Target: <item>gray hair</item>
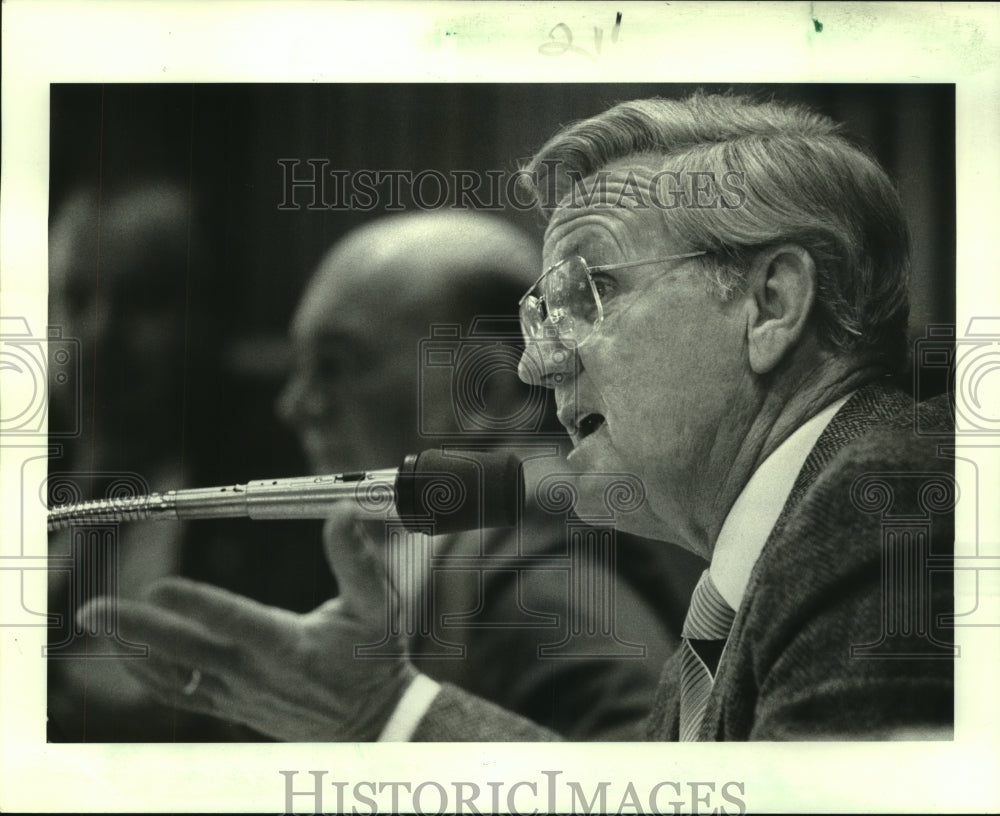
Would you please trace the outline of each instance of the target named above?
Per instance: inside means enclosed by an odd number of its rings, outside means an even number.
[[[641,154],[663,157],[662,170],[684,174],[705,173],[717,195],[720,181],[737,172],[745,197],[735,205],[713,207],[681,206],[663,210],[666,228],[689,249],[710,251],[702,266],[720,297],[727,297],[744,286],[746,265],[757,249],[777,243],[794,242],[809,250],[818,268],[818,290],[815,314],[820,338],[827,347],[879,362],[893,370],[905,363],[908,308],[909,240],[900,200],[891,180],[870,154],[844,137],[835,121],[799,105],[756,101],[744,96],[697,94],[682,100],[656,98],[626,102],[588,120],[569,125],[548,141],[525,168],[536,204],[547,217],[580,180],[625,157]]]

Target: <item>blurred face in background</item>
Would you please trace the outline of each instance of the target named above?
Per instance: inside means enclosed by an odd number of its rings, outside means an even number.
[[[477,214],[436,212],[385,218],[351,233],[329,252],[310,281],[291,323],[293,371],[278,404],[279,414],[296,430],[315,473],[399,466],[404,456],[451,441],[481,443],[458,418],[465,405],[452,402],[471,388],[484,398],[484,416],[505,416],[526,399],[516,375],[516,353],[512,363],[489,365],[472,384],[459,377],[459,366],[424,366],[423,352],[435,326],[459,327],[463,335],[484,307],[493,315],[515,316],[517,294],[537,275],[538,249],[534,241],[499,218]]]
[[[294,369],[277,405],[281,417],[296,430],[313,472],[323,473],[397,466],[405,455],[431,445],[429,439],[422,443],[418,431],[418,407],[419,343],[428,333],[427,304],[444,293],[420,289],[419,283],[425,276],[391,264],[384,266],[354,245],[329,255],[311,282],[290,325]],[[432,410],[448,411],[451,395],[441,394],[441,404]]]
[[[118,435],[126,424],[133,428],[146,428],[182,399],[187,356],[193,343],[190,336],[191,312],[187,290],[191,264],[200,254],[192,233],[190,209],[186,191],[169,185],[148,184],[102,202],[97,196],[82,192],[66,202],[51,226],[49,255],[51,323],[63,327],[64,335],[82,341],[84,398],[95,400],[84,413],[84,420]]]

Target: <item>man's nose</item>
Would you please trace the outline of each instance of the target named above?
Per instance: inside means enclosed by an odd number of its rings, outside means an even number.
[[[294,426],[308,420],[318,418],[323,412],[323,399],[320,390],[310,385],[309,379],[301,374],[292,374],[287,381],[276,401],[276,411],[279,418],[289,425]]]
[[[577,364],[575,346],[554,338],[527,340],[518,367],[518,375],[522,381],[531,385],[539,385],[551,388],[555,388],[575,376]]]

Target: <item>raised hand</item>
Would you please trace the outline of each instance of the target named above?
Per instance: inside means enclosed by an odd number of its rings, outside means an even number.
[[[394,590],[388,584],[381,542],[375,542],[346,510],[329,519],[324,530],[325,554],[341,588],[340,596],[303,615],[271,607],[216,587],[180,578],[168,578],[154,584],[145,602],[118,601],[119,632],[129,641],[149,644],[149,657],[124,659],[124,665],[165,703],[236,722],[282,741],[375,740],[417,671],[403,658],[357,658],[354,647],[384,640],[388,593]]]

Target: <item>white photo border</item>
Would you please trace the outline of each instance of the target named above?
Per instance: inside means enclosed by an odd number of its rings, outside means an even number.
[[[794,3],[572,3],[96,2],[6,0],[3,7],[2,180],[0,206],[0,315],[24,315],[31,325],[46,325],[49,85],[58,82],[323,82],[378,81],[713,82],[944,82],[956,85],[957,169],[957,326],[967,326],[971,317],[1000,315],[1000,245],[995,238],[998,215],[989,182],[1000,179],[1000,13],[996,4]],[[62,812],[281,812],[285,806],[285,770],[298,770],[296,790],[308,788],[311,770],[327,771],[326,780],[446,781],[543,783],[542,771],[557,771],[591,789],[597,779],[646,790],[665,780],[715,784],[743,782],[742,799],[750,811],[940,812],[1000,810],[995,774],[1000,761],[996,681],[1000,660],[995,624],[956,631],[963,655],[956,662],[956,739],[943,743],[707,745],[425,745],[232,744],[218,745],[70,745],[45,742],[44,628],[0,628],[0,747],[3,753],[0,810]],[[5,445],[0,470],[4,540],[24,537],[25,557],[45,555],[44,518],[18,518],[21,459],[34,452]],[[559,22],[581,32],[605,29],[604,49],[551,56],[539,51]],[[984,448],[979,489],[982,497],[999,494],[995,449]],[[19,602],[19,571],[0,572],[0,601],[5,618]],[[978,515],[978,540],[997,546],[1000,535],[991,500]],[[985,573],[980,590],[996,610],[996,572]],[[544,799],[522,793],[514,802],[545,809]],[[614,49],[607,46],[618,12],[623,19]],[[298,797],[295,807],[309,813],[308,800]],[[336,801],[328,786],[327,810]]]

